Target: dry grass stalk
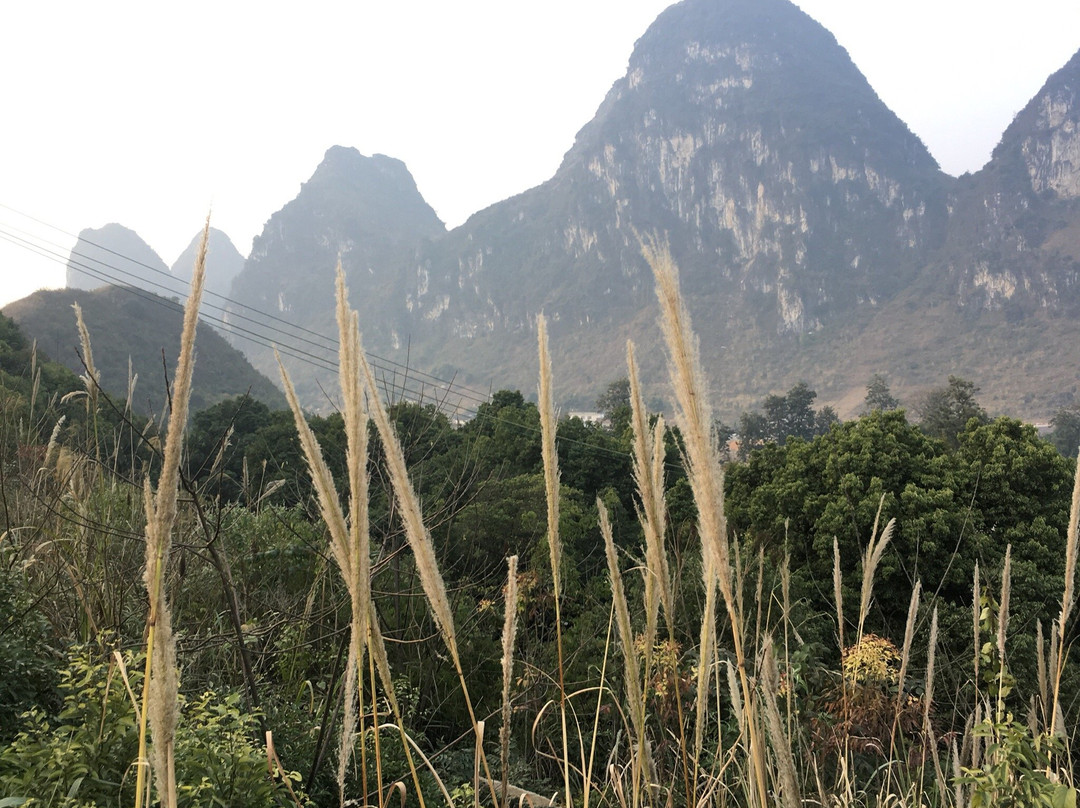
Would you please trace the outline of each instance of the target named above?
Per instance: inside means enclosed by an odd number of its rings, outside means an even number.
[[[897,682],[904,683],[910,659],[910,655],[919,604],[921,593],[921,580],[917,580],[911,594],[905,626],[904,638],[901,653],[901,664]],[[898,692],[898,708],[901,694]]]
[[[979,677],[981,641],[981,587],[979,563],[976,559],[973,578],[973,603],[972,607],[974,650],[974,682],[977,696]]]
[[[373,601],[369,600],[367,624],[368,628],[368,648],[370,652],[370,659],[373,663],[383,687],[383,691],[390,706],[402,743],[407,762],[421,808],[426,806],[420,784],[418,770],[412,755],[412,739],[407,736],[399,702],[396,697],[384,641]],[[437,775],[436,781],[449,806],[454,803],[441,780]],[[374,730],[377,736],[380,727],[376,724]]]
[[[1003,669],[1005,662],[1006,639],[1009,615],[1009,603],[1011,588],[1011,543],[1007,546],[1003,568],[1002,577],[998,625],[996,644],[1000,663]]]
[[[863,573],[860,592],[859,618],[856,639],[856,645],[862,638],[865,619],[869,609],[872,595],[873,583],[877,568],[895,528],[895,519],[891,519],[878,537],[877,530],[882,508],[884,504],[884,496],[882,496],[871,537],[862,559],[862,569]]]
[[[542,434],[542,452],[547,504],[547,534],[552,572],[557,602],[561,587],[561,541],[559,533],[559,479],[558,460],[555,442],[556,434],[556,418],[553,402],[552,370],[548,345],[546,318],[539,314],[537,321],[540,374],[539,379],[539,410]]]
[[[696,769],[702,755],[705,728],[708,714],[708,696],[712,659],[715,642],[716,614],[716,583],[710,555],[703,558],[703,583],[705,590],[705,597],[698,649],[699,658],[696,675],[695,725],[693,758]],[[695,770],[695,783],[697,778]]]
[[[385,460],[408,542],[414,555],[417,571],[434,620],[456,670],[460,673],[461,666],[452,611],[446,591],[445,583],[438,568],[433,542],[423,519],[421,506],[408,474],[402,447],[385,407],[380,402],[376,380],[366,359],[362,354],[359,359],[371,407],[370,411],[384,448]]]
[[[667,348],[670,379],[676,398],[676,420],[684,439],[687,473],[698,512],[698,524],[703,556],[709,558],[703,565],[714,576],[727,610],[745,711],[752,715],[756,710],[746,665],[742,623],[738,612],[724,509],[723,469],[713,431],[708,389],[701,366],[698,343],[680,292],[677,269],[667,244],[651,239],[642,242],[642,253],[653,271],[660,308],[660,326]],[[748,746],[753,768],[753,787],[758,805],[762,808],[768,804],[764,757],[756,720],[747,720]],[[707,660],[703,646],[701,660]],[[709,585],[706,580],[707,603]]]
[[[175,639],[172,632],[171,613],[165,592],[164,575],[170,554],[173,528],[176,519],[180,463],[184,431],[187,421],[194,362],[194,346],[199,307],[202,295],[209,227],[208,217],[194,267],[189,295],[185,305],[181,341],[162,467],[156,496],[151,489],[149,479],[145,482],[144,495],[147,519],[146,567],[143,578],[149,595],[146,668],[144,676],[143,707],[140,723],[139,761],[136,788],[136,808],[141,808],[145,785],[146,724],[148,720],[153,741],[153,765],[162,804],[169,808],[175,808],[177,797],[173,754],[174,750],[178,687]],[[91,357],[87,356],[87,368],[96,388],[97,380]],[[82,335],[81,313],[77,311]],[[87,334],[84,352],[89,349]]]
[[[338,562],[350,596],[351,608],[350,640],[345,692],[345,708],[338,774],[340,800],[344,804],[344,785],[348,763],[354,744],[359,686],[368,627],[368,604],[370,600],[370,548],[368,506],[369,495],[368,458],[368,416],[360,381],[359,358],[362,351],[357,314],[349,309],[344,272],[339,259],[336,275],[337,320],[339,331],[339,381],[344,403],[343,419],[347,443],[347,463],[350,496],[347,540],[345,546],[336,549],[334,555]]]
[[[932,728],[930,720],[930,715],[933,699],[934,679],[937,641],[938,635],[938,615],[936,606],[932,614],[930,635],[929,639],[926,676],[924,687],[923,706],[923,722],[924,732],[928,739],[932,739]]]
[[[789,739],[784,727],[777,700],[779,689],[779,671],[771,635],[766,635],[763,644],[762,690],[765,707],[766,722],[774,753],[781,794],[781,805],[785,808],[798,808],[802,804],[797,783],[797,775]]]
[[[439,633],[448,650],[460,684],[474,733],[479,733],[479,726],[464,675],[457,643],[455,624],[444,581],[438,568],[433,542],[424,521],[419,500],[408,474],[403,449],[385,407],[381,402],[374,373],[361,350],[357,358],[363,379],[369,404],[369,414],[375,424],[384,448],[384,458],[409,546],[413,553],[419,578]],[[485,769],[485,778],[492,792],[493,802],[498,803],[494,793],[494,784],[485,758],[482,762]]]
[[[598,497],[597,505],[601,533],[603,537],[617,627],[624,661],[624,674],[629,714],[638,748],[634,760],[634,768],[632,796],[635,805],[639,802],[641,768],[644,756],[645,732],[645,705],[639,680],[640,665],[621,573],[607,509]]]
[[[537,318],[539,364],[539,407],[542,455],[544,469],[547,510],[547,536],[553,580],[558,676],[560,695],[560,719],[563,749],[564,803],[571,804],[570,780],[569,739],[567,726],[562,635],[561,602],[561,574],[562,552],[559,524],[559,505],[560,483],[556,445],[556,417],[553,402],[552,370],[549,351],[546,318],[541,314]]]
[[[343,727],[338,763],[339,800],[345,802],[344,784],[353,747],[357,720],[359,684],[362,677],[364,652],[369,631],[370,575],[370,548],[368,506],[369,480],[367,468],[368,454],[368,416],[363,389],[360,382],[360,359],[362,352],[357,315],[349,309],[344,273],[339,261],[336,280],[336,310],[339,333],[339,379],[343,400],[343,417],[347,442],[347,462],[350,495],[348,520],[342,509],[333,478],[317,441],[307,422],[290,379],[278,356],[283,382],[325,523],[330,534],[330,550],[344,580],[351,604],[350,637],[345,682]]]
[[[500,730],[500,746],[502,781],[502,794],[505,802],[508,787],[509,765],[509,741],[511,718],[512,714],[510,696],[512,680],[513,658],[517,626],[518,586],[518,555],[513,555],[508,560],[508,576],[505,596],[503,633],[502,638],[502,724]]]
[[[76,301],[72,306],[76,316],[76,320],[83,360],[85,365],[86,373],[79,376],[82,381],[92,409],[96,409],[98,394],[101,384],[100,375],[94,363],[91,340],[88,329],[85,323],[81,307]]]
[[[842,579],[840,565],[840,554],[837,537],[833,537],[833,582],[834,598],[837,616],[837,625],[839,646],[842,651],[845,647],[843,627],[844,625],[843,610]]]
[[[1061,614],[1057,624],[1058,634],[1056,657],[1057,663],[1052,668],[1054,676],[1052,719],[1051,731],[1056,735],[1064,731],[1058,723],[1060,683],[1065,657],[1065,627],[1075,603],[1074,581],[1077,563],[1080,526],[1080,455],[1078,455],[1070,511],[1070,516],[1066,539],[1065,582]]]
[[[639,378],[639,372],[632,342],[627,342],[627,360],[630,387],[631,421],[633,432],[633,470],[640,500],[639,520],[644,531],[646,556],[645,583],[646,626],[644,643],[647,656],[656,640],[659,607],[663,607],[670,634],[673,630],[674,608],[671,579],[665,546],[667,512],[664,494],[664,471],[663,418],[658,418],[655,427],[650,427]]]
[[[1041,620],[1036,620],[1036,646],[1037,680],[1040,708],[1044,726],[1049,726],[1049,717],[1047,713],[1049,705],[1048,697],[1050,693],[1048,689],[1046,647]],[[1051,636],[1051,642],[1055,641]]]

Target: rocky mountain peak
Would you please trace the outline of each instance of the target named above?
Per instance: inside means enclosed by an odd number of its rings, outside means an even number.
[[[1061,69],[1051,75],[1039,92],[1016,117],[1006,131],[994,153],[994,159],[1000,161],[1018,161],[1024,168],[1032,190],[1037,194],[1050,193],[1061,199],[1074,199],[1080,196],[1080,50]]]
[[[134,231],[117,223],[109,223],[100,228],[87,228],[81,231],[75,246],[69,256],[66,271],[66,287],[74,289],[95,289],[109,285],[129,285],[162,294],[169,294],[171,289],[169,268],[155,251]]]
[[[245,259],[225,233],[211,226],[208,239],[205,278],[205,287],[207,291],[227,297],[233,280],[243,268]],[[173,264],[171,271],[176,278],[185,283],[190,282],[202,235],[201,231],[194,236],[189,244]]]

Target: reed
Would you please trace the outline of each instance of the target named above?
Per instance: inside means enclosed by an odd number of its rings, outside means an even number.
[[[560,485],[557,454],[555,442],[557,421],[553,401],[552,367],[549,353],[546,318],[542,314],[537,317],[539,364],[539,409],[541,429],[541,443],[547,510],[547,538],[552,575],[556,628],[556,641],[560,723],[563,753],[564,802],[571,804],[570,755],[562,633],[561,594],[562,547],[559,526],[559,493]],[[587,791],[583,798],[587,806],[588,796]]]
[[[175,808],[177,800],[174,754],[178,688],[175,638],[172,629],[172,617],[164,583],[172,542],[172,533],[177,514],[180,465],[184,431],[187,421],[194,362],[194,345],[203,286],[209,230],[209,216],[205,224],[194,267],[189,295],[185,304],[180,348],[161,472],[156,494],[152,491],[149,477],[145,478],[144,495],[146,518],[146,556],[144,582],[149,596],[144,683],[140,718],[136,792],[136,808],[140,808],[149,785],[146,779],[146,733],[148,720],[153,743],[153,767],[162,804],[168,808]],[[88,356],[87,365],[90,387],[96,389],[98,380],[89,353],[89,338],[87,333],[84,349]],[[80,334],[86,332],[80,316]]]
[[[626,704],[634,736],[636,751],[632,756],[632,806],[637,806],[639,797],[643,789],[641,782],[646,751],[645,720],[645,705],[640,682],[640,662],[635,645],[635,638],[630,619],[630,615],[607,509],[601,500],[597,499],[600,528],[604,543],[617,627],[624,663],[624,676],[626,691]]]
[[[512,715],[511,694],[514,648],[517,629],[518,597],[518,555],[512,555],[508,560],[508,572],[504,603],[504,621],[501,648],[502,688],[500,742],[500,756],[502,779],[502,788],[501,792],[504,806],[508,804],[507,792],[509,772],[509,752],[510,728]]]
[[[1063,727],[1058,721],[1060,698],[1060,688],[1066,654],[1066,625],[1075,604],[1075,577],[1080,541],[1080,455],[1078,455],[1070,507],[1070,516],[1066,536],[1065,581],[1061,612],[1057,622],[1057,648],[1053,654],[1056,662],[1052,666],[1054,680],[1053,687],[1051,729],[1052,734],[1059,735],[1063,733]]]
[[[699,697],[703,692],[706,665],[711,649],[710,609],[714,584],[722,595],[728,618],[744,709],[747,715],[748,753],[752,770],[752,792],[758,808],[769,805],[764,747],[761,742],[755,697],[747,665],[743,626],[737,603],[736,586],[724,510],[723,470],[712,428],[713,423],[708,388],[701,366],[698,343],[680,292],[677,268],[666,243],[650,238],[642,242],[642,252],[654,275],[660,308],[660,327],[667,348],[669,376],[676,402],[676,421],[684,438],[687,474],[698,511],[698,529],[702,546],[706,602],[701,647],[702,669],[699,673]],[[705,718],[699,711],[695,739],[695,754],[700,755],[700,728]]]

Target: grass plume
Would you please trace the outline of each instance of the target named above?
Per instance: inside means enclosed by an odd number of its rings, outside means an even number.
[[[153,765],[162,804],[169,808],[175,808],[177,798],[174,757],[178,688],[175,638],[172,631],[171,611],[165,591],[164,580],[172,543],[172,532],[176,517],[183,436],[187,420],[195,358],[194,349],[199,307],[202,297],[209,229],[209,216],[205,224],[194,267],[189,294],[185,304],[180,348],[161,472],[156,495],[147,476],[144,487],[146,518],[146,558],[144,580],[149,596],[147,643],[142,710],[140,721],[139,760],[136,789],[136,808],[140,808],[145,788],[146,726],[148,720],[152,737]],[[87,368],[96,386],[97,380],[91,357],[87,359]]]

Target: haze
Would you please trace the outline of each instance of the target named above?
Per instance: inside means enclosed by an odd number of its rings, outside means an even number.
[[[0,140],[0,306],[39,287],[63,285],[63,262],[78,230],[117,221],[137,231],[168,263],[172,263],[213,208],[213,224],[228,233],[243,253],[271,214],[293,198],[329,146],[337,143],[404,159],[426,199],[450,227],[460,223],[471,213],[549,178],[614,81],[623,74],[634,42],[668,3],[663,0],[557,0],[539,5],[488,1],[357,4],[314,2],[299,8],[256,3],[153,5],[132,2],[20,4],[7,9],[0,37],[0,67],[6,77],[6,125]],[[1073,0],[1038,0],[1024,4],[917,0],[902,4],[844,0],[802,0],[799,5],[836,35],[885,102],[921,137],[946,171],[954,175],[982,167],[1010,119],[1080,45],[1080,5]]]

